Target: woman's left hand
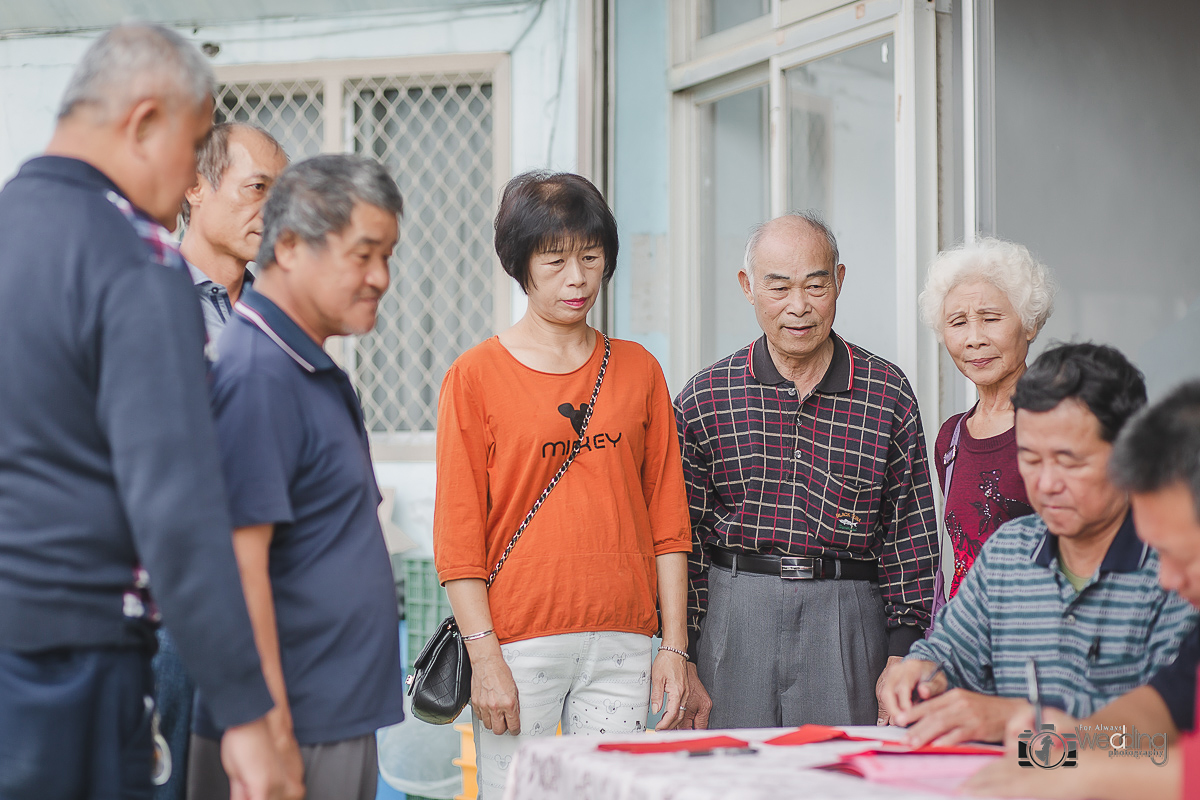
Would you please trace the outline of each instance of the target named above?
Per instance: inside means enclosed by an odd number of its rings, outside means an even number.
[[[651,675],[651,711],[656,714],[663,705],[665,693],[668,706],[655,729],[664,730],[677,727],[682,721],[688,698],[687,660],[676,653],[660,649],[653,663]]]

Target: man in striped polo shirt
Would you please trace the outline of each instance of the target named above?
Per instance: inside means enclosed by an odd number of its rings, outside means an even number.
[[[1020,767],[1015,748],[1021,734],[1035,726],[1033,708],[1025,704],[1009,721],[1005,737],[1010,753],[974,776],[966,785],[969,792],[985,796],[1128,800],[1200,797],[1200,735],[1196,731],[1197,670],[1200,666],[1200,630],[1194,629],[1181,646],[1177,659],[1154,675],[1149,684],[1135,689],[1082,721],[1048,708],[1042,722],[1054,725],[1057,731],[1081,733],[1077,769],[1033,769]],[[1140,537],[1161,553],[1160,583],[1200,607],[1200,380],[1184,384],[1130,422],[1116,444],[1111,470],[1116,481],[1129,491]],[[1087,746],[1089,732],[1114,731],[1106,744]],[[1164,755],[1161,749],[1164,738],[1170,747]]]
[[[1042,693],[1046,703],[1082,717],[1148,681],[1158,669],[1173,660],[1183,638],[1195,626],[1196,612],[1184,599],[1158,586],[1159,555],[1137,538],[1127,493],[1112,483],[1108,470],[1114,440],[1127,419],[1145,403],[1145,386],[1140,372],[1112,347],[1072,343],[1047,350],[1023,376],[1014,395],[1019,468],[1036,514],[1009,521],[990,538],[953,601],[939,614],[933,636],[914,645],[904,663],[894,669],[881,693],[895,724],[911,727],[907,738],[913,745],[1002,740],[1007,720],[1020,709],[1026,694],[1025,661],[1037,657]]]

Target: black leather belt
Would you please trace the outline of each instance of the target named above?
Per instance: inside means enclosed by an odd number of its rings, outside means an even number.
[[[788,580],[831,579],[879,581],[876,561],[858,561],[816,557],[796,557],[738,553],[715,547],[710,553],[712,563],[737,572],[745,572],[775,576]]]

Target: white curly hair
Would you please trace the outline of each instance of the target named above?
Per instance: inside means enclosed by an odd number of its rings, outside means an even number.
[[[967,282],[986,281],[1005,293],[1020,318],[1025,331],[1038,334],[1052,313],[1057,287],[1047,267],[1036,260],[1024,245],[989,237],[962,244],[938,254],[928,268],[924,289],[918,299],[922,321],[935,332],[939,342],[943,342],[943,308],[946,296],[955,287]]]

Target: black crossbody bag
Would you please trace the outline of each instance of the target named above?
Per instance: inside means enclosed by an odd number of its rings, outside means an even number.
[[[415,660],[413,674],[408,677],[408,693],[412,699],[412,711],[419,719],[432,724],[448,724],[454,721],[470,701],[471,689],[471,667],[468,654],[455,618],[453,614],[443,620]],[[490,588],[515,545],[535,515],[578,455],[589,424],[610,358],[610,343],[608,337],[601,333],[604,341],[604,355],[577,440],[568,456],[522,521],[488,578],[485,585]]]

